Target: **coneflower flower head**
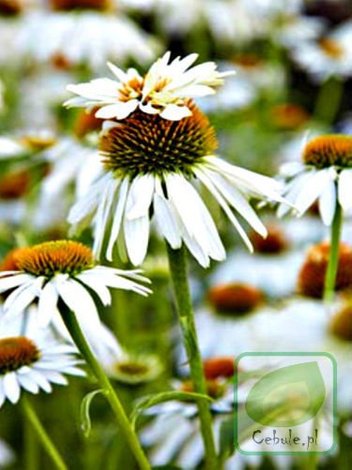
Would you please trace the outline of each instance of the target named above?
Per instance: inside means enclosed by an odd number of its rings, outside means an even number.
[[[158,115],[151,115],[138,110],[120,122],[111,123],[101,135],[99,147],[107,173],[92,186],[88,194],[76,203],[69,215],[73,233],[83,226],[93,217],[94,239],[93,251],[99,258],[109,220],[113,219],[108,241],[106,255],[108,259],[112,259],[113,247],[116,240],[122,257],[127,252],[127,257],[136,265],[141,264],[146,255],[150,228],[150,219],[154,219],[160,233],[174,249],[180,248],[183,241],[202,266],[209,266],[210,259],[221,260],[225,259],[225,252],[212,217],[196,190],[200,182],[211,193],[236,228],[247,245],[251,250],[251,243],[230,207],[234,208],[262,236],[266,236],[266,229],[247,200],[249,196],[278,200],[282,200],[280,194],[281,184],[272,179],[229,164],[214,155],[217,143],[214,131],[208,120],[192,102],[187,100],[191,115],[178,121],[167,120]]]
[[[80,243],[69,240],[59,240],[42,243],[31,247],[26,247],[15,250],[7,263],[16,269],[0,272],[0,293],[11,290],[5,301],[1,314],[5,317],[23,313],[32,302],[38,299],[38,324],[45,327],[52,321],[57,330],[62,332],[63,324],[58,309],[58,304],[61,300],[76,316],[87,334],[94,337],[101,328],[98,312],[90,292],[94,291],[104,305],[110,304],[111,298],[108,287],[119,288],[132,291],[145,295],[151,291],[136,281],[149,281],[140,275],[138,270],[126,271],[108,267],[96,265],[91,249]],[[62,335],[67,338],[67,331]]]
[[[284,192],[285,197],[297,210],[300,216],[309,209],[315,201],[319,201],[319,211],[324,224],[331,225],[338,202],[344,211],[350,211],[352,207],[352,199],[350,190],[352,182],[352,137],[348,135],[338,135],[333,134],[318,136],[311,140],[304,146],[301,157],[301,163],[288,164],[283,167],[283,173],[287,178],[288,182]],[[279,217],[289,212],[289,207],[281,204],[278,211]]]

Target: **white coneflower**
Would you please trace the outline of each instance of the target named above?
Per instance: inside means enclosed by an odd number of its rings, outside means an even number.
[[[299,215],[305,213],[315,201],[319,200],[319,210],[323,223],[328,226],[332,224],[338,202],[344,211],[350,211],[352,207],[352,199],[350,192],[352,181],[352,137],[347,135],[335,135],[323,135],[316,137],[307,143],[302,152],[302,162],[293,162],[283,166],[282,173],[288,181],[284,194],[286,199],[293,204]],[[278,211],[278,216],[283,216],[290,210],[289,206],[280,204]]]
[[[67,381],[63,374],[82,376],[86,374],[76,366],[82,362],[73,355],[77,352],[76,348],[58,341],[49,331],[36,328],[32,316],[30,328],[27,324],[25,336],[21,331],[22,327],[21,322],[12,319],[0,322],[0,407],[7,398],[12,403],[17,403],[20,398],[21,388],[36,395],[41,389],[49,394],[52,390],[51,384],[67,385]]]
[[[127,255],[134,265],[142,264],[147,251],[151,219],[155,220],[161,234],[173,249],[179,249],[183,242],[201,265],[205,267],[209,265],[210,259],[221,260],[225,259],[225,252],[213,219],[196,189],[199,182],[211,193],[239,232],[247,245],[251,249],[250,241],[230,207],[234,208],[258,233],[265,237],[266,229],[246,199],[251,196],[276,200],[282,200],[279,194],[281,184],[270,178],[227,163],[213,154],[217,144],[214,132],[207,119],[192,102],[188,100],[187,105],[191,110],[191,116],[178,121],[171,121],[137,110],[132,115],[103,133],[100,142],[100,149],[107,172],[91,188],[87,194],[73,206],[68,218],[74,231],[83,225],[87,225],[93,216],[94,233],[95,239],[93,250],[97,257],[101,253],[104,237],[108,236],[107,258],[111,260],[113,248],[116,241],[122,254],[127,248]],[[106,229],[111,219],[112,225],[108,235]]]
[[[118,288],[133,291],[143,295],[150,293],[149,289],[137,283],[136,281],[148,281],[140,275],[138,270],[126,271],[103,266],[95,265],[93,255],[90,248],[80,243],[67,240],[58,240],[24,248],[14,253],[16,270],[4,271],[0,273],[0,292],[12,291],[5,301],[3,311],[5,318],[21,313],[38,297],[38,323],[43,326],[48,325],[52,320],[57,329],[62,330],[62,323],[58,308],[58,302],[62,301],[76,316],[83,329],[90,338],[100,331],[101,325],[97,309],[89,290],[96,293],[105,306],[112,302],[108,287]]]
[[[160,359],[156,356],[148,354],[140,354],[130,353],[126,351],[121,351],[121,353],[114,356],[110,354],[102,362],[103,367],[109,377],[127,385],[140,385],[151,381],[157,378],[161,373],[163,369]]]
[[[170,401],[152,407],[144,413],[149,416],[153,416],[154,420],[144,427],[140,434],[141,440],[144,445],[150,447],[149,457],[153,465],[166,465],[172,462],[177,464],[182,468],[195,468],[204,460],[204,449],[199,430],[199,420],[197,414],[197,407],[195,403],[184,401]],[[207,379],[207,394],[213,399],[211,406],[214,416],[214,431],[218,437],[221,423],[226,415],[231,417],[234,407],[234,401],[233,388],[227,380],[233,377],[234,369],[231,375],[218,374],[216,378]],[[194,387],[189,380],[183,382],[174,381],[175,389],[182,392],[194,392]]]
[[[298,42],[296,46],[292,51],[292,56],[295,61],[313,77],[314,81],[321,82],[332,76],[345,78],[351,76],[352,72],[352,67],[351,63],[352,53],[351,41],[352,35],[352,21],[347,21],[333,30],[330,34],[326,35],[315,41],[306,41]]]
[[[22,57],[46,64],[49,62],[70,68],[84,64],[93,70],[101,70],[105,65],[107,60],[112,60],[122,64],[131,59],[141,64],[150,64],[155,58],[156,54],[160,49],[160,44],[154,37],[146,33],[131,19],[121,13],[114,10],[113,2],[109,0],[95,0],[91,1],[73,0],[51,0],[47,2],[51,8],[44,11],[37,9],[28,13],[23,19],[20,30],[14,41],[15,48]]]
[[[224,83],[222,78],[234,72],[227,72],[219,73],[216,69],[216,63],[208,62],[192,67],[199,54],[191,54],[182,59],[178,57],[170,62],[170,52],[166,52],[163,57],[158,59],[150,68],[143,78],[137,70],[130,68],[126,73],[111,63],[108,63],[109,67],[118,80],[118,81],[107,78],[96,79],[90,82],[76,85],[70,85],[66,88],[79,96],[66,101],[65,105],[83,107],[90,109],[95,106],[100,107],[95,116],[105,119],[124,119],[139,108],[143,112],[150,114],[158,114],[163,118],[170,120],[178,120],[191,115],[192,112],[186,98],[209,95],[214,93],[214,88]]]

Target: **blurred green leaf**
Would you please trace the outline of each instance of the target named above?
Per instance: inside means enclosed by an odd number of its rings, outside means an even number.
[[[89,437],[91,430],[90,408],[92,401],[96,395],[105,393],[100,389],[92,392],[91,392],[84,397],[81,404],[80,414],[81,422],[81,427],[83,431],[85,437]]]

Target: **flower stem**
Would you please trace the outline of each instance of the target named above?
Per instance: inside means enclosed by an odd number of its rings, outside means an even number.
[[[339,246],[341,230],[343,212],[341,206],[337,200],[336,208],[331,228],[329,259],[326,273],[325,278],[324,293],[323,297],[325,302],[329,302],[332,300],[335,290],[335,285],[338,268],[339,250]]]
[[[141,470],[150,470],[151,467],[127,416],[122,405],[109,380],[97,359],[91,349],[83,333],[74,313],[67,308],[63,302],[59,302],[59,309],[64,322],[76,345],[79,350],[94,374],[114,413],[118,423],[138,463]]]
[[[55,466],[59,470],[67,470],[67,467],[59,453],[42,425],[34,409],[30,403],[26,398],[22,398],[21,402],[23,411],[26,418],[30,423],[35,431],[39,440],[52,460]]]
[[[340,106],[342,96],[343,92],[343,81],[336,77],[331,77],[322,84],[316,101],[314,113],[314,117],[319,120],[327,124],[332,124],[334,121]]]
[[[186,251],[183,245],[180,249],[174,250],[167,243],[168,258],[174,290],[178,314],[184,342],[190,366],[191,376],[194,386],[196,392],[207,396],[206,382],[204,376],[201,358],[198,345],[194,316],[187,276],[187,270]],[[218,468],[218,465],[212,429],[212,419],[209,404],[202,400],[198,400],[197,405],[199,414],[201,429],[205,450],[206,469],[211,470]]]

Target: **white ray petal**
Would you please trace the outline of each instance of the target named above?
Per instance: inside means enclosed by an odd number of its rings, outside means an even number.
[[[80,280],[86,285],[92,289],[99,297],[103,304],[106,306],[111,304],[111,297],[110,293],[105,284],[103,279],[99,276],[89,271],[85,271],[76,276]]]
[[[217,189],[213,184],[206,174],[203,173],[196,170],[195,172],[200,181],[201,181],[215,198],[226,214],[229,218],[231,222],[237,230],[245,243],[250,252],[253,252],[253,248],[251,243],[246,233],[242,227],[224,199]]]
[[[4,392],[6,396],[10,401],[10,402],[14,404],[17,403],[20,397],[20,387],[15,372],[10,372],[6,374],[5,374],[3,378],[3,386]]]
[[[127,196],[128,195],[129,183],[128,178],[125,178],[122,182],[120,188],[116,210],[113,220],[109,241],[107,249],[106,256],[109,261],[112,261],[112,255],[113,247],[118,237],[120,230],[123,214],[124,213]]]
[[[102,197],[98,207],[96,215],[94,219],[94,242],[92,250],[96,258],[100,258],[101,251],[103,242],[105,237],[105,232],[107,227],[107,223],[111,212],[111,208],[113,203],[116,192],[120,184],[120,180],[113,178],[111,178],[107,183],[103,191]]]
[[[57,283],[57,289],[62,299],[69,308],[76,316],[83,330],[88,330],[93,333],[95,328],[100,328],[100,321],[96,307],[93,300],[85,288],[78,282],[69,278],[65,282]]]
[[[41,286],[44,281],[44,277],[39,277],[41,278],[32,279],[19,287],[8,296],[3,306],[5,314],[10,313],[13,315],[20,312],[25,310],[28,305],[37,297],[40,295]]]
[[[37,394],[39,392],[39,388],[37,383],[32,380],[28,375],[29,374],[18,374],[18,381],[21,387],[33,394]]]
[[[257,232],[264,237],[267,235],[267,231],[264,225],[259,218],[256,213],[242,194],[221,175],[206,169],[202,172],[206,173],[213,183],[217,188],[222,195],[240,214],[252,227]]]
[[[20,274],[11,275],[11,276],[3,278],[0,282],[0,293],[2,293],[9,289],[19,286],[34,278],[32,275],[24,273],[20,273]]]
[[[99,109],[95,115],[101,119],[110,119],[115,118],[120,119],[124,119],[130,115],[134,111],[137,109],[139,102],[138,100],[130,100],[125,102],[119,102],[105,106]]]
[[[43,328],[48,326],[53,316],[57,309],[58,293],[56,289],[55,284],[50,281],[44,286],[41,292],[39,299],[38,308],[38,325]]]
[[[147,216],[149,211],[153,196],[155,185],[155,180],[153,175],[147,174],[146,175],[138,176],[132,181],[129,191],[128,196],[126,203],[125,216],[128,220],[136,219],[138,218]]]
[[[326,226],[331,226],[335,212],[336,206],[336,190],[335,175],[331,174],[329,179],[328,179],[322,192],[319,199],[319,209],[321,217],[323,222]]]
[[[193,186],[189,183],[181,176],[176,175],[168,175],[165,180],[168,193],[168,197],[176,209],[179,216],[185,226],[191,237],[194,237],[207,255],[216,260],[223,260],[226,256],[225,252],[216,227],[212,218],[202,200]]]
[[[304,186],[302,185],[300,193],[299,193],[295,202],[295,205],[298,211],[302,214],[307,210],[322,193],[330,181],[329,169],[324,169],[310,173],[310,177],[305,182]]]
[[[173,207],[165,197],[164,197],[160,181],[156,179],[156,190],[153,201],[154,215],[158,229],[162,237],[164,237],[168,242],[173,249],[177,249],[181,247],[182,241],[181,236],[181,232],[177,222],[176,214]]]
[[[177,121],[189,116],[192,115],[192,111],[186,106],[177,105],[171,104],[167,105],[166,105],[162,112],[160,114],[161,117],[168,120]]]
[[[340,172],[338,183],[338,199],[340,204],[344,211],[348,211],[352,209],[352,169],[345,169]]]

